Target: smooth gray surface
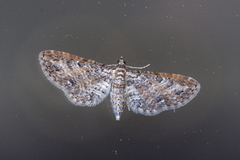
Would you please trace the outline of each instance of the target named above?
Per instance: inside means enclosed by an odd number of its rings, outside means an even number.
[[[240,113],[239,87],[240,51],[240,9],[240,1],[236,0],[223,1],[195,0],[190,1],[180,0],[176,1],[168,0],[151,0],[145,1],[141,0],[119,1],[108,0],[102,1],[75,1],[71,0],[65,1],[29,1],[12,1],[2,1],[0,7],[0,46],[1,50],[0,59],[0,98],[1,102],[0,113],[0,160],[55,159],[149,159],[176,159],[181,160],[192,159],[196,160],[209,159],[239,159],[240,129],[239,119]],[[38,62],[38,56],[39,52],[46,49],[53,49],[67,52],[103,63],[110,64],[115,64],[121,55],[130,66],[143,66],[149,63],[152,65],[144,70],[163,72],[177,73],[193,77],[201,83],[201,90],[198,96],[188,104],[175,112],[171,111],[164,112],[154,117],[147,117],[129,112],[126,107],[120,122],[116,122],[108,98],[95,108],[73,106],[61,91],[54,86],[44,77]]]

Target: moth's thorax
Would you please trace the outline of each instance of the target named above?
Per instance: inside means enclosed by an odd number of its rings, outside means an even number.
[[[121,55],[120,60],[118,60],[117,64],[120,65],[125,65],[126,63],[123,58],[123,55],[122,57]]]
[[[125,106],[126,99],[125,94],[125,81],[126,71],[127,73],[125,64],[121,65],[119,63],[114,70],[113,68],[112,77],[112,88],[110,94],[111,102],[114,115],[115,113],[116,120],[120,120],[120,117],[123,112],[123,110]]]

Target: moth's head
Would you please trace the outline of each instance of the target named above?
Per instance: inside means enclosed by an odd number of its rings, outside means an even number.
[[[125,65],[126,63],[123,58],[123,55],[122,57],[121,55],[120,60],[117,61],[117,64],[121,65]]]

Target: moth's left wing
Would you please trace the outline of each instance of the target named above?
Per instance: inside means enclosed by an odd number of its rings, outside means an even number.
[[[105,65],[91,60],[82,58],[65,52],[51,50],[42,51],[39,55],[39,61],[43,72],[50,82],[56,86],[64,92],[67,97],[73,104],[81,106],[95,106],[101,102],[106,98],[109,93],[111,86],[111,69]]]

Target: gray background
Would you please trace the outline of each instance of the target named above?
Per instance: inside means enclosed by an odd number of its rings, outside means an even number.
[[[85,0],[37,1],[25,0],[19,1],[15,0],[2,0],[0,7],[0,57],[0,98],[1,102],[0,111],[0,160],[7,160],[17,159],[21,160],[34,159],[38,160],[47,159],[171,159],[183,160],[188,159],[200,160],[205,159],[239,159],[240,141],[240,100],[239,95],[240,43],[240,0],[220,0],[130,0],[126,1],[116,0]],[[170,111],[164,112],[154,117],[147,117],[129,112],[126,107],[120,122],[115,121],[110,104],[109,97],[96,107],[92,108],[75,106],[69,102],[62,92],[50,83],[42,73],[38,60],[39,52],[46,49],[65,51],[89,59],[108,64],[115,64],[121,55],[130,66],[143,66],[149,63],[152,65],[144,70],[162,72],[177,73],[193,77],[201,83],[201,91],[190,103],[174,112]]]

